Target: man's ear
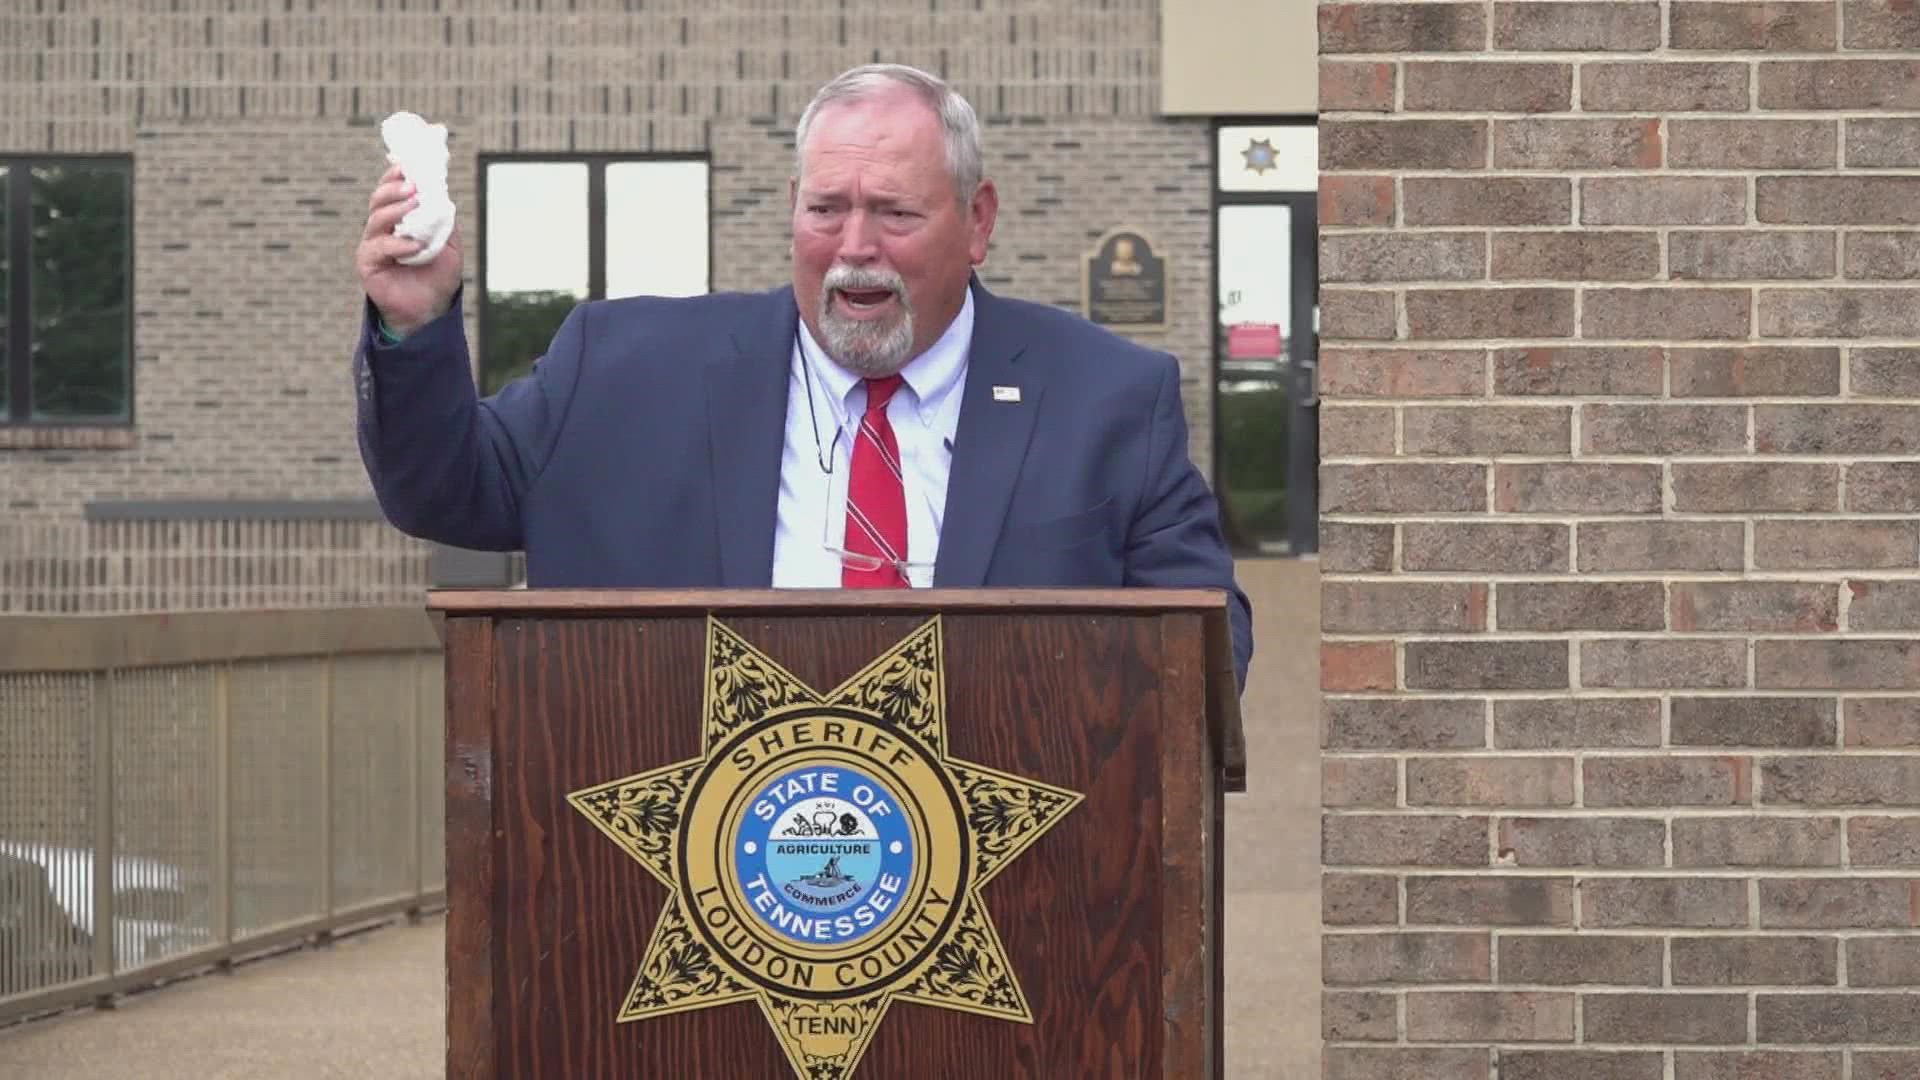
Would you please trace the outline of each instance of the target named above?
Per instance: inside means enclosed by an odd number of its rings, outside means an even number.
[[[977,266],[985,263],[997,213],[998,201],[997,190],[991,180],[983,180],[976,190],[969,205],[971,221],[971,234],[969,240],[969,253],[972,264]]]

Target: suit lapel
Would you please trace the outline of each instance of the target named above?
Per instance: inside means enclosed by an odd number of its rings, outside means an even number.
[[[936,587],[983,586],[1015,483],[1027,452],[1043,390],[1040,364],[1019,362],[1025,345],[1014,309],[989,293],[974,281],[976,315],[954,447],[934,579]],[[1018,392],[1018,401],[996,399],[996,388],[1010,388]],[[1004,389],[1000,397],[1012,396]]]
[[[732,328],[732,353],[707,366],[707,407],[713,498],[717,522],[722,587],[770,587],[780,475],[785,437],[788,380],[798,318],[789,287],[765,295],[759,302],[761,311]]]

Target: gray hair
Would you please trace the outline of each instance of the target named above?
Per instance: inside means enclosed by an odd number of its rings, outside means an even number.
[[[850,69],[821,87],[803,113],[796,128],[796,174],[803,170],[805,148],[810,129],[820,110],[831,104],[863,100],[885,90],[904,86],[914,91],[940,117],[947,154],[947,165],[959,202],[969,202],[985,175],[979,126],[975,112],[967,100],[934,75],[907,65],[874,63]]]

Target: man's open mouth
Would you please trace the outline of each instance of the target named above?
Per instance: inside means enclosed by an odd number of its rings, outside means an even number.
[[[838,289],[834,292],[848,307],[855,311],[869,311],[883,306],[893,298],[895,294],[891,289]]]

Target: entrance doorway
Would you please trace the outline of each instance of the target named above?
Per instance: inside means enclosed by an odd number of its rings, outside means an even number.
[[[1214,245],[1216,317],[1214,327],[1214,479],[1229,542],[1241,556],[1297,556],[1317,553],[1317,143],[1312,118],[1258,123],[1220,122],[1215,126]]]

